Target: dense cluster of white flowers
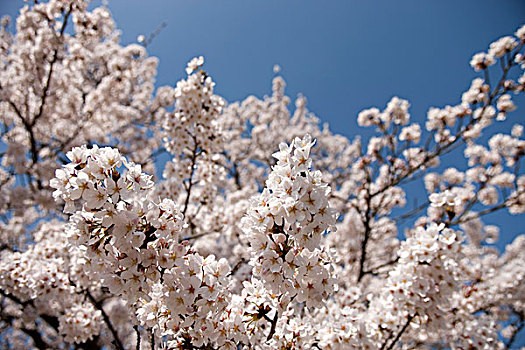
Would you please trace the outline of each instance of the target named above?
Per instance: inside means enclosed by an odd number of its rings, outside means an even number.
[[[430,108],[423,124],[410,119],[410,102],[394,96],[383,110],[373,107],[358,113],[358,125],[377,129],[367,141],[336,135],[306,108],[306,98],[299,94],[292,107],[277,65],[270,95],[260,99],[253,96],[229,104],[214,92],[214,81],[204,69],[204,57],[192,58],[186,69],[187,77],[173,86],[155,87],[156,62],[140,44],[121,46],[111,15],[105,6],[90,8],[86,0],[52,0],[24,6],[12,32],[5,17],[0,24],[0,89],[1,141],[6,151],[0,154],[0,347],[8,349],[265,349],[511,349],[525,326],[525,235],[518,235],[501,253],[496,247],[501,229],[482,221],[486,215],[497,212],[519,215],[525,211],[525,177],[522,166],[525,150],[522,124],[511,125],[519,103],[513,96],[525,92],[525,26],[491,44],[487,51],[473,55],[470,65],[484,76],[473,80],[456,105]],[[414,199],[412,183],[421,178],[427,193],[414,207],[404,208]],[[163,154],[171,158],[155,179],[156,156]],[[459,156],[453,167],[439,164],[450,151]],[[489,73],[500,76],[494,83],[488,80]]]
[[[97,288],[97,283],[88,279],[80,269],[80,257],[68,254],[66,237],[63,231],[64,227],[62,223],[55,221],[42,223],[35,232],[35,243],[23,252],[3,250],[1,258],[0,269],[0,276],[3,292],[16,297],[17,302],[23,305],[27,304],[34,310],[26,315],[24,322],[35,321],[40,314],[45,314],[47,318],[55,317],[59,332],[70,342],[82,343],[99,333],[102,322],[100,311],[94,309],[92,304],[85,302],[85,297],[78,291],[77,286],[82,284]]]
[[[272,293],[280,296],[280,302],[286,304],[293,298],[298,302],[305,302],[308,307],[320,306],[321,302],[333,292],[335,281],[329,255],[320,244],[322,236],[328,229],[335,231],[336,213],[328,204],[329,187],[323,183],[320,171],[312,172],[311,167],[310,150],[314,143],[308,134],[302,139],[296,138],[291,145],[280,144],[280,151],[273,155],[279,161],[272,169],[263,192],[251,200],[252,205],[242,223],[249,242],[251,255],[250,264],[254,266],[253,274],[263,280],[266,286]]]
[[[137,312],[139,322],[144,326],[148,327],[161,334],[170,336],[176,339],[170,341],[170,347],[182,347],[189,342],[196,346],[213,343],[223,346],[229,339],[216,330],[219,324],[223,321],[223,315],[230,301],[230,293],[228,289],[230,267],[226,259],[215,260],[215,255],[210,255],[205,258],[188,250],[185,246],[179,245],[177,249],[178,255],[174,254],[170,257],[170,267],[165,270],[161,283],[154,284],[150,301],[142,301],[142,305]]]
[[[66,155],[72,161],[56,172],[56,178],[49,184],[56,189],[53,195],[65,201],[64,211],[73,214],[70,220],[71,224],[67,231],[68,238],[72,246],[84,252],[84,269],[93,279],[102,278],[104,284],[112,293],[123,296],[132,303],[149,293],[151,285],[149,281],[156,282],[161,278],[160,269],[171,268],[170,258],[174,253],[182,225],[182,218],[173,201],[166,199],[157,203],[149,199],[153,184],[149,176],[141,172],[141,167],[124,159],[117,150],[109,147],[101,148],[95,146],[91,149],[83,148],[75,148]],[[119,174],[119,167],[123,167],[127,170]]]
[[[213,94],[213,89],[214,83],[204,70],[200,69],[204,63],[204,59],[200,57],[192,60],[188,65],[186,70],[189,75],[188,79],[179,81],[173,92],[176,102],[174,113],[168,113],[164,116],[163,127],[165,138],[165,146],[168,151],[174,155],[178,155],[186,149],[197,144],[200,149],[204,152],[211,153],[220,148],[221,137],[217,117],[221,114],[224,103],[223,99],[218,96]]]

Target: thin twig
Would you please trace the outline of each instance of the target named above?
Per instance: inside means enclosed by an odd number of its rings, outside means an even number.
[[[376,272],[373,272],[384,267],[392,265],[398,262],[399,261],[399,257],[396,257],[395,259],[384,263],[379,265],[364,272],[363,274],[376,274]]]
[[[426,202],[419,206],[413,209],[408,212],[401,215],[393,219],[396,222],[401,222],[405,220],[418,213],[427,207],[430,203],[428,200]]]
[[[200,238],[206,236],[210,234],[217,233],[212,231],[211,231],[209,232],[205,232],[197,234],[191,236],[183,237],[179,239],[179,242],[181,242],[185,240],[192,240]]]

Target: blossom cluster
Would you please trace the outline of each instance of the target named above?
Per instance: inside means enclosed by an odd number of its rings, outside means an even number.
[[[164,336],[168,335],[172,338],[170,347],[182,347],[189,342],[196,346],[213,343],[223,346],[227,339],[217,329],[225,309],[229,304],[230,293],[228,289],[230,266],[224,258],[216,262],[214,254],[205,258],[193,252],[187,246],[180,244],[171,258],[171,266],[164,271],[162,282],[154,284],[148,301],[142,300],[137,312],[138,321],[144,326],[150,328]]]
[[[0,279],[3,291],[12,299],[29,305],[34,310],[28,314],[26,322],[35,318],[34,308],[44,313],[47,320],[55,320],[58,332],[66,342],[83,343],[100,333],[102,322],[100,310],[95,309],[93,305],[85,299],[78,286],[83,285],[95,289],[99,288],[96,283],[83,274],[78,263],[80,257],[68,254],[66,237],[60,231],[65,229],[64,225],[57,221],[41,223],[35,235],[36,243],[24,252],[15,252],[3,251],[0,266]]]
[[[444,224],[431,223],[426,229],[419,225],[401,246],[399,252],[399,262],[396,268],[389,273],[387,288],[393,299],[393,304],[406,315],[419,315],[420,322],[446,322],[445,317],[450,311],[449,299],[457,284],[456,260],[461,256],[461,237],[452,229],[446,228]]]
[[[173,92],[176,101],[175,110],[167,115],[163,121],[164,140],[166,149],[172,154],[177,155],[183,153],[185,149],[197,144],[199,148],[208,153],[213,153],[220,145],[220,131],[217,124],[217,116],[221,113],[224,103],[223,99],[218,96],[213,94],[213,88],[215,84],[205,71],[200,68],[205,64],[202,56],[190,61],[186,70],[188,74],[188,79],[179,81]]]
[[[335,281],[329,256],[320,243],[323,234],[327,230],[335,230],[336,213],[329,207],[327,198],[330,188],[322,182],[321,173],[311,169],[310,150],[314,142],[308,134],[302,139],[297,138],[289,145],[282,143],[280,149],[274,156],[278,161],[271,172],[261,195],[254,198],[243,223],[249,241],[252,257],[250,262],[254,267],[254,275],[262,279],[273,293],[289,299],[294,298],[299,302],[306,302],[308,307],[319,306],[321,301],[333,292]]]
[[[140,297],[146,297],[151,287],[149,281],[158,281],[160,277],[160,268],[170,268],[170,258],[182,226],[182,217],[172,201],[166,200],[157,203],[147,198],[152,189],[153,183],[148,175],[141,172],[141,166],[128,161],[115,149],[94,147],[89,149],[85,147],[75,148],[66,154],[71,162],[56,171],[56,178],[51,181],[51,186],[57,189],[52,195],[65,201],[65,212],[74,214],[71,219],[72,224],[68,231],[68,236],[70,243],[85,254],[85,272],[101,278],[112,293],[125,296],[130,302],[134,302]],[[126,169],[119,173],[121,167]]]

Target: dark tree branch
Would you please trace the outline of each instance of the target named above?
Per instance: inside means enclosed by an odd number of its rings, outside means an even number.
[[[35,329],[33,329],[21,328],[21,332],[22,331],[32,338],[35,347],[39,349],[46,350],[51,348],[48,345],[43,339],[40,333]]]
[[[364,233],[364,237],[361,246],[361,252],[359,264],[359,273],[357,281],[360,282],[363,277],[364,277],[365,273],[364,267],[366,259],[366,250],[371,231],[371,200],[372,198],[370,194],[370,187],[371,180],[369,176],[367,181],[369,181],[367,189],[366,206],[364,221],[365,230]]]
[[[277,321],[278,321],[279,315],[277,309],[273,319],[270,320],[271,326],[270,331],[268,335],[267,340],[268,341],[272,338],[275,333]],[[265,318],[269,318],[265,315]]]
[[[366,274],[376,274],[375,270],[376,271],[384,267],[389,266],[395,264],[399,261],[399,257],[396,257],[395,259],[384,263],[377,266],[368,270],[363,272],[364,276]]]
[[[387,349],[388,350],[392,350],[401,337],[408,327],[411,322],[415,316],[416,315],[412,315],[408,317],[407,321],[403,327],[394,339],[393,341]],[[382,348],[383,349],[386,344],[390,338],[390,336],[385,342],[385,343]]]
[[[186,212],[188,208],[192,188],[194,184],[193,180],[193,176],[195,171],[196,165],[196,160],[198,155],[197,151],[198,149],[198,145],[197,141],[195,137],[193,137],[194,139],[194,147],[192,151],[191,164],[191,171],[187,188],[186,189],[186,196],[183,209],[182,214],[185,219],[186,215]]]
[[[155,350],[155,335],[153,329],[154,328],[150,328],[149,330],[150,334],[150,340],[151,346],[151,350]]]
[[[103,317],[104,321],[106,325],[110,331],[113,337],[113,342],[118,350],[124,350],[124,347],[121,341],[118,336],[118,334],[112,324],[108,316],[104,310],[103,311],[102,303],[96,300],[89,291],[90,290],[85,290],[85,294],[91,302],[101,313]]]
[[[43,89],[40,106],[37,114],[36,114],[31,122],[29,122],[30,127],[33,127],[39,118],[42,116],[44,107],[48,94],[51,82],[53,72],[55,64],[58,59],[58,48],[55,48],[53,56],[50,62],[49,69],[47,77],[46,82]],[[73,3],[71,3],[68,10],[64,16],[64,21],[61,28],[59,35],[60,39],[62,37],[68,22],[72,9]]]
[[[141,334],[138,325],[134,325],[133,327],[137,335],[136,350],[140,350],[141,340]]]
[[[475,215],[473,216],[464,216],[462,215],[450,223],[450,227],[451,226],[467,222],[473,219],[482,217],[483,216],[494,212],[504,208],[511,203],[508,202],[514,199],[512,198],[506,198],[508,199],[499,204],[483,210],[479,212],[475,213]],[[524,192],[518,192],[517,194],[516,192],[516,197],[518,197]]]
[[[32,301],[31,300],[25,301],[23,301],[17,297],[7,292],[2,289],[0,289],[0,294],[5,297],[24,307],[28,305],[32,305]]]

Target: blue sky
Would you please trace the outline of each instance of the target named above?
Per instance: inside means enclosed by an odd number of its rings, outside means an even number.
[[[525,19],[525,1],[423,1],[419,0],[325,1],[302,0],[290,1],[211,0],[207,1],[193,0],[150,0],[145,7],[143,1],[131,0],[110,0],[110,7],[119,27],[123,30],[123,42],[134,41],[139,33],[148,34],[165,21],[167,26],[149,47],[150,53],[160,58],[159,84],[172,84],[183,76],[185,64],[192,56],[204,55],[207,61],[206,66],[217,83],[217,91],[229,100],[240,99],[249,94],[263,95],[269,91],[273,64],[280,63],[292,97],[301,92],[308,97],[310,109],[332,125],[333,129],[350,136],[356,133],[355,115],[362,109],[372,105],[384,106],[391,96],[396,94],[411,101],[413,115],[424,116],[428,106],[455,103],[474,75],[468,64],[472,54],[485,49],[491,41],[503,35],[512,33]]]

